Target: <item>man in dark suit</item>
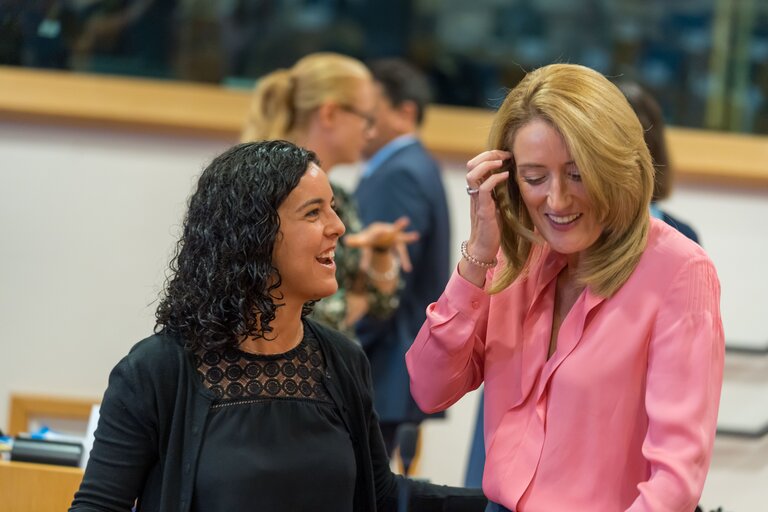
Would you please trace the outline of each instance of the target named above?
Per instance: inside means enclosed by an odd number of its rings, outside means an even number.
[[[424,117],[424,111],[431,98],[428,83],[421,72],[401,59],[383,59],[372,63],[370,67],[375,80],[378,98],[376,114],[376,133],[366,150],[367,163],[355,194],[362,223],[367,224],[377,221],[392,222],[404,215],[410,219],[410,227],[420,234],[419,240],[408,247],[413,270],[404,274],[404,286],[400,294],[400,304],[393,316],[387,319],[378,319],[368,315],[357,323],[356,332],[370,360],[375,394],[375,408],[380,416],[382,432],[390,455],[394,447],[397,428],[402,423],[420,423],[425,416],[412,399],[404,356],[424,321],[426,307],[440,296],[450,275],[450,227],[448,207],[438,164],[417,138],[417,131]]]

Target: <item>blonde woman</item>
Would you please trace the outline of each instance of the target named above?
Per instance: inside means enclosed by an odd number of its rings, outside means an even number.
[[[579,65],[555,64],[531,72],[509,94],[495,117],[490,139],[492,149],[469,161],[466,182],[471,204],[471,234],[462,245],[462,259],[440,299],[428,308],[427,320],[406,357],[415,401],[428,413],[444,409],[484,382],[486,461],[482,486],[491,503],[488,510],[693,511],[700,496],[711,457],[722,380],[724,340],[719,307],[720,287],[713,264],[701,248],[649,213],[654,171],[640,123],[620,91],[599,73]]]
[[[291,68],[274,71],[261,79],[255,88],[250,111],[242,136],[243,141],[267,139],[285,139],[316,153],[324,169],[330,170],[339,164],[359,162],[366,144],[375,133],[375,98],[371,74],[364,64],[353,58],[333,53],[315,53],[302,58]],[[417,240],[417,234],[403,232],[409,221],[403,217],[393,224],[375,222],[363,230],[351,195],[337,186],[333,186],[337,211],[350,234],[342,239],[336,249],[338,291],[315,306],[313,316],[320,321],[354,337],[353,324],[366,313],[381,317],[389,317],[398,305],[397,293],[400,286],[400,265],[407,272],[411,268],[405,244]]]

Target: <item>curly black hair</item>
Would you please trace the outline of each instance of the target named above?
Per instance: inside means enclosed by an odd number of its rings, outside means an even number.
[[[189,350],[218,348],[239,345],[247,336],[268,338],[280,298],[275,293],[281,282],[278,271],[272,264],[273,248],[280,229],[278,207],[297,185],[311,163],[319,164],[315,153],[285,141],[262,141],[236,145],[214,159],[203,172],[189,201],[181,238],[177,243],[163,295],[156,311],[156,332],[167,332],[181,337]],[[308,314],[312,306],[309,302],[302,313]]]

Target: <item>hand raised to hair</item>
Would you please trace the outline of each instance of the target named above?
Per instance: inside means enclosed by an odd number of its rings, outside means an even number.
[[[481,261],[493,261],[499,249],[500,243],[500,232],[497,219],[498,215],[496,203],[492,195],[493,189],[509,177],[509,171],[495,172],[502,167],[504,162],[512,157],[511,152],[500,150],[490,150],[479,154],[467,163],[468,172],[466,176],[467,190],[470,195],[471,232],[467,247],[469,254]]]
[[[413,243],[419,239],[419,233],[415,231],[405,232],[405,228],[409,225],[410,221],[407,217],[401,217],[393,223],[379,222],[373,222],[357,233],[346,235],[344,239],[347,246],[363,249],[360,266],[360,270],[365,271],[369,269],[374,249],[391,249],[399,256],[402,269],[407,272],[411,272],[412,268],[406,245]]]
[[[500,183],[504,182],[509,176],[509,171],[497,172],[502,166],[504,162],[513,156],[510,152],[499,150],[489,150],[478,155],[467,163],[468,172],[466,176],[467,192],[470,196],[471,233],[466,248],[469,259],[463,258],[459,263],[459,274],[472,283],[479,287],[484,287],[488,267],[484,263],[494,262],[500,246],[500,233],[497,206],[493,196],[493,190]]]

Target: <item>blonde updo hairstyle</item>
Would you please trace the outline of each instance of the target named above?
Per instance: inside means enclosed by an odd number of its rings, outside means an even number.
[[[284,139],[293,141],[306,130],[311,115],[323,104],[330,101],[343,105],[353,105],[361,80],[371,80],[370,72],[363,63],[353,58],[329,52],[311,54],[301,59],[290,69],[279,69],[264,76],[257,84],[254,91],[248,117],[241,138],[243,142],[266,139]]]
[[[608,297],[617,291],[633,272],[645,247],[649,228],[649,205],[654,187],[654,167],[644,140],[642,127],[621,91],[601,74],[584,66],[568,64],[552,64],[530,72],[508,95],[495,116],[490,135],[490,148],[511,151],[517,131],[532,120],[542,120],[551,124],[561,135],[579,171],[594,212],[604,229],[600,237],[581,259],[576,279],[598,295]],[[503,268],[497,272],[490,292],[497,293],[525,274],[528,266],[539,253],[543,241],[534,230],[534,225],[520,194],[513,161],[498,171],[510,170],[510,179],[496,187],[495,194],[500,214],[501,245],[505,261]]]

